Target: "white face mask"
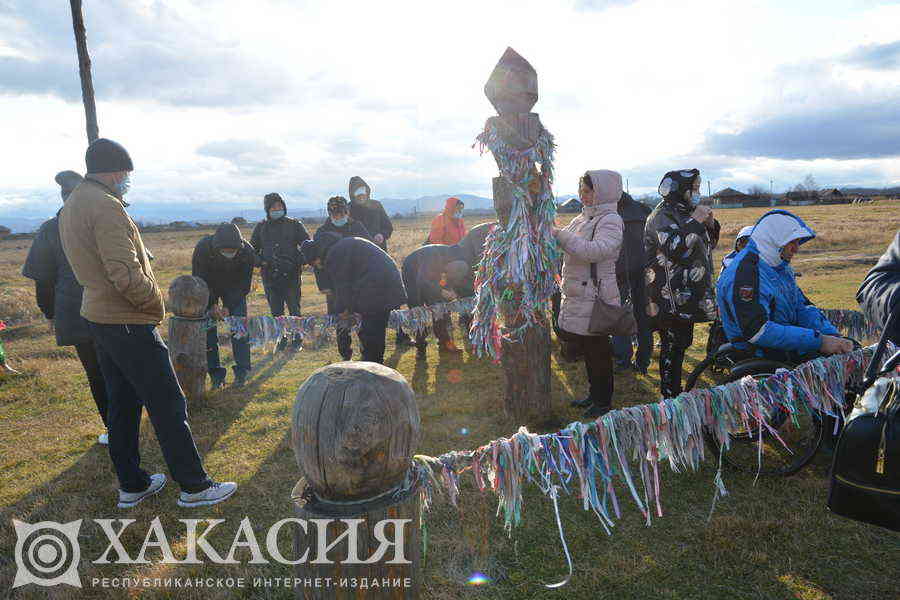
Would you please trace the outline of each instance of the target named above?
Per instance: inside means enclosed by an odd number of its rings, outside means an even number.
[[[463,211],[461,208],[454,213],[454,217],[458,219],[461,219],[463,215]]]
[[[235,250],[227,251],[223,250],[219,252],[223,257],[230,260],[235,258],[238,252]]]

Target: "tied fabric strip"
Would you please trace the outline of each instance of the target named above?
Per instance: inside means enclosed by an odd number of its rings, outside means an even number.
[[[508,185],[512,195],[512,206],[506,227],[496,225],[486,237],[483,256],[478,268],[475,280],[476,298],[470,340],[479,356],[487,355],[495,361],[500,359],[502,338],[517,342],[528,327],[543,323],[549,300],[557,288],[557,267],[560,252],[551,231],[556,212],[552,189],[555,145],[551,134],[541,125],[535,144],[525,149],[517,149],[503,140],[496,118],[491,118],[475,141],[482,155],[487,148],[492,153],[502,177]]]
[[[649,526],[653,511],[662,516],[658,463],[667,460],[672,471],[696,470],[704,457],[704,431],[711,432],[725,452],[730,448],[731,433],[750,427],[773,434],[773,444],[781,440],[767,419],[780,410],[792,416],[807,410],[840,416],[844,389],[849,384],[859,384],[874,352],[874,345],[845,354],[818,358],[790,370],[782,369],[764,380],[744,379],[708,389],[691,390],[653,404],[633,406],[611,411],[591,423],[574,422],[556,433],[535,434],[522,427],[509,438],[499,438],[471,451],[453,451],[434,457],[419,455],[413,458],[428,484],[421,487],[423,506],[432,505],[434,493],[445,493],[452,504],[458,506],[461,474],[470,471],[478,491],[490,490],[498,496],[497,514],[502,513],[507,531],[521,522],[523,506],[522,488],[525,481],[532,483],[555,504],[558,491],[581,498],[583,509],[593,511],[608,534],[613,523],[609,503],[618,519],[620,514],[614,479],[618,479],[628,491]],[[727,493],[721,472],[721,461],[715,477],[713,503]],[[564,550],[570,561],[560,522],[556,517]]]

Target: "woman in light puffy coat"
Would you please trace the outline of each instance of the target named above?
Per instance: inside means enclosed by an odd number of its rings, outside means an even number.
[[[621,301],[616,276],[616,262],[619,256],[623,238],[623,222],[617,211],[617,205],[622,193],[622,179],[619,173],[606,170],[587,171],[579,181],[579,194],[583,207],[582,213],[565,228],[554,228],[554,235],[565,253],[562,271],[562,298],[559,319],[559,327],[568,343],[578,346],[584,358],[590,393],[584,400],[572,402],[574,406],[589,407],[584,417],[596,418],[611,410],[613,390],[613,357],[610,336],[590,334],[589,326],[597,295],[607,304],[619,306]],[[596,281],[592,278],[591,263],[596,264]]]

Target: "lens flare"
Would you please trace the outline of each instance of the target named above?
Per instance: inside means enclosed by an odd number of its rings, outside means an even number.
[[[482,573],[478,572],[474,572],[470,577],[467,582],[468,585],[478,586],[487,584],[491,582],[490,578]]]

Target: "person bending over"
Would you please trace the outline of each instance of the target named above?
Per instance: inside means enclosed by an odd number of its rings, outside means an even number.
[[[343,196],[334,196],[328,200],[327,205],[328,219],[317,229],[316,234],[333,233],[341,238],[350,237],[356,237],[371,240],[371,236],[363,223],[350,217],[348,203]],[[327,311],[329,315],[335,315],[334,308],[334,295],[327,278],[321,268],[316,268],[314,272],[318,289],[326,295]],[[352,347],[350,331],[344,328],[339,328],[336,333],[338,351],[343,360],[348,361],[352,359]]]
[[[472,279],[472,266],[465,260],[466,252],[458,245],[429,244],[415,250],[405,258],[402,264],[402,276],[410,308],[432,305],[455,300],[459,298],[474,295]],[[450,317],[445,317],[434,320],[433,327],[441,352],[462,352],[454,343],[449,331]],[[425,358],[427,332],[419,332],[416,336],[417,358]]]
[[[329,280],[334,297],[333,312],[345,319],[354,313],[361,315],[361,325],[358,333],[363,361],[383,363],[386,330],[391,311],[403,305],[407,299],[400,272],[395,262],[380,248],[372,242],[358,237],[340,238],[337,234],[327,232],[303,243],[302,249],[306,262],[315,268],[322,269]]]

